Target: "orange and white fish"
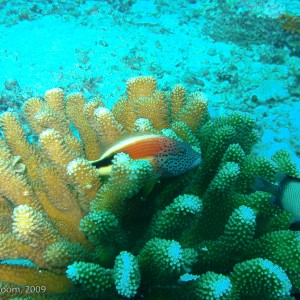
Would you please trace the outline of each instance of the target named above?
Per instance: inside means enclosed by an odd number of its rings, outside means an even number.
[[[117,142],[107,149],[98,160],[91,161],[91,164],[97,168],[100,176],[109,176],[111,171],[113,157],[118,153],[123,152],[129,155],[133,159],[141,159],[148,160],[152,165],[154,173],[154,177],[160,177],[178,176],[198,166],[201,162],[201,155],[188,144],[184,142],[180,142],[165,136],[144,133],[126,138]]]

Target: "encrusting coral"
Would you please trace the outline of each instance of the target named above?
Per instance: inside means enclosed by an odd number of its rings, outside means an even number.
[[[168,299],[294,299],[293,294],[300,291],[300,233],[290,230],[291,214],[269,203],[270,194],[250,189],[254,176],[258,175],[272,181],[278,169],[292,176],[300,176],[285,149],[277,152],[271,159],[251,156],[251,148],[258,139],[254,118],[244,113],[237,112],[212,120],[208,115],[206,98],[200,93],[187,94],[183,86],[177,84],[170,93],[158,91],[153,77],[137,77],[128,81],[126,95],[118,100],[110,111],[97,97],[88,103],[81,94],[73,94],[66,97],[61,89],[48,90],[43,101],[32,97],[23,106],[24,115],[31,129],[27,133],[17,115],[11,112],[4,112],[0,118],[2,137],[0,141],[0,213],[1,221],[0,236],[0,277],[1,299],[25,298],[34,299],[115,299],[129,298]],[[161,178],[147,198],[143,196],[141,190],[153,171],[149,161],[133,159],[126,153],[114,155],[112,170],[108,178],[99,178],[97,170],[90,162],[97,159],[111,143],[126,135],[138,132],[161,134],[188,143],[198,152],[201,148],[202,162],[198,168],[178,177]]]

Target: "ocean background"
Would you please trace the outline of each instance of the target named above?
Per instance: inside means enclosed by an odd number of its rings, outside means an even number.
[[[213,117],[227,114],[236,110],[250,113],[255,116],[261,135],[261,141],[254,150],[256,154],[270,156],[277,150],[283,148],[289,149],[300,167],[300,1],[253,0],[169,1],[165,0],[57,1],[10,1],[0,0],[0,112],[8,110],[19,112],[25,100],[31,97],[43,97],[46,90],[56,87],[63,88],[66,94],[80,91],[89,99],[98,96],[110,107],[125,92],[126,82],[129,78],[141,75],[155,76],[161,90],[170,90],[176,84],[183,84],[189,93],[201,90],[208,98],[210,112]]]

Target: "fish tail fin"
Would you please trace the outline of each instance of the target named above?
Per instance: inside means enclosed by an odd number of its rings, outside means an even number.
[[[101,168],[97,169],[98,173],[98,176],[102,177],[105,176],[110,176],[111,171],[112,169],[112,165],[104,167],[99,167]]]
[[[277,188],[274,184],[259,176],[254,176],[254,181],[250,187],[255,191],[261,191],[269,193],[273,195],[276,195]]]

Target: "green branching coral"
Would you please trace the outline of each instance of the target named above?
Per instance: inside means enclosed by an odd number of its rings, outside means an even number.
[[[108,296],[112,294],[114,287],[112,272],[112,270],[105,269],[97,264],[91,263],[80,262],[76,262],[69,266],[66,272],[67,276],[76,284],[83,286],[86,293],[90,293],[95,298]]]
[[[184,231],[189,228],[192,222],[201,215],[202,207],[202,202],[200,198],[193,195],[189,195],[185,194],[179,196],[168,206],[163,210],[157,212],[152,221],[149,228],[149,238],[154,237],[167,238],[171,239],[176,238]]]
[[[81,227],[94,243],[105,239],[103,232],[110,232],[106,226],[112,226],[109,236],[118,237],[124,244],[117,242],[118,238],[112,243],[108,241],[102,247],[110,245],[119,251],[131,249],[132,253],[124,251],[118,256],[116,251],[115,266],[112,271],[118,270],[119,278],[115,283],[119,295],[130,297],[146,295],[150,299],[214,299],[234,300],[259,298],[264,299],[293,299],[290,292],[299,290],[300,255],[298,233],[290,231],[291,215],[280,208],[269,203],[270,195],[263,192],[252,192],[251,185],[255,176],[261,176],[272,181],[279,170],[295,176],[299,174],[286,151],[278,151],[271,160],[264,157],[255,157],[250,154],[251,148],[258,138],[254,120],[247,113],[233,113],[232,115],[208,121],[192,135],[186,124],[181,122],[173,123],[172,130],[163,130],[164,134],[177,139],[176,135],[183,137],[196,147],[201,148],[203,161],[193,177],[188,173],[170,183],[167,178],[151,194],[149,199],[135,207],[149,210],[142,222],[140,218],[128,221],[126,216],[115,218],[111,213],[123,214],[109,208],[107,213],[99,209],[101,193],[92,205],[92,211],[81,221]],[[128,235],[128,230],[133,230],[134,226],[142,228],[137,235]],[[137,163],[128,160],[129,164],[126,168],[128,173]],[[144,166],[141,173],[133,182],[148,173]],[[111,224],[102,223],[105,215],[111,220]],[[138,240],[132,244],[133,236]],[[125,259],[128,267],[123,266]],[[119,163],[116,158],[116,170]],[[111,183],[115,180],[112,174]],[[160,187],[165,182],[165,188]],[[129,273],[125,276],[127,268]],[[133,197],[133,192],[128,197]]]
[[[208,272],[199,276],[195,276],[192,282],[188,284],[188,288],[191,294],[190,296],[192,299],[203,300],[214,300],[218,299],[223,300],[232,300],[236,299],[232,284],[230,278],[221,274],[217,274],[213,272]],[[180,279],[184,279],[184,274]]]
[[[110,177],[107,183],[103,189],[101,189],[96,198],[91,204],[91,209],[97,211],[102,209],[110,211],[119,216],[123,215],[126,208],[127,200],[137,194],[141,187],[152,172],[152,168],[150,162],[139,160],[132,160],[126,153],[118,153],[113,160],[114,166]]]
[[[199,269],[206,270],[212,270],[220,272],[229,271],[234,264],[243,260],[244,252],[249,246],[253,239],[255,231],[256,218],[253,210],[246,206],[241,206],[234,210],[227,223],[224,229],[224,233],[215,240],[202,241],[197,247],[199,258],[197,263]]]
[[[97,245],[99,243],[109,243],[109,240],[119,241],[126,242],[121,238],[125,236],[124,235],[118,220],[113,213],[103,210],[94,211],[89,214],[82,219],[80,223],[80,230],[86,234],[90,241]]]
[[[129,298],[135,296],[140,285],[141,278],[140,271],[138,263],[138,259],[130,253],[122,250],[115,260],[115,265],[113,271],[113,276],[117,291],[119,295]]]
[[[300,232],[289,231],[285,230],[278,230],[266,234],[258,239],[252,244],[248,255],[252,257],[262,257],[266,258],[279,265],[285,271],[293,285],[294,289],[300,291],[300,279],[299,275],[300,261],[300,255],[299,251],[300,247]]]
[[[195,250],[188,248],[183,248],[178,241],[154,238],[149,240],[141,251],[138,257],[141,269],[141,273],[152,283],[157,284],[171,283],[175,283],[178,278],[183,274],[190,269],[192,265],[196,262],[197,257],[197,253]]]
[[[290,154],[289,154],[287,150],[283,149],[278,151],[272,156],[272,160],[277,164],[279,169],[283,172],[291,176],[297,177],[298,176],[299,178],[300,172],[296,167],[295,164],[292,163]]]
[[[67,240],[63,240],[55,243],[48,247],[45,252],[45,259],[48,263],[57,265],[57,267],[65,267],[63,266],[68,265],[71,263],[76,260],[88,260],[88,253],[84,247],[83,247],[78,243],[71,243]]]
[[[238,264],[234,266],[231,276],[233,284],[237,291],[240,299],[252,299],[256,297],[260,297],[267,300],[268,299],[272,300],[279,299],[283,299],[290,294],[292,286],[290,281],[288,277],[282,268],[267,259],[257,258],[256,259],[248,260]]]

